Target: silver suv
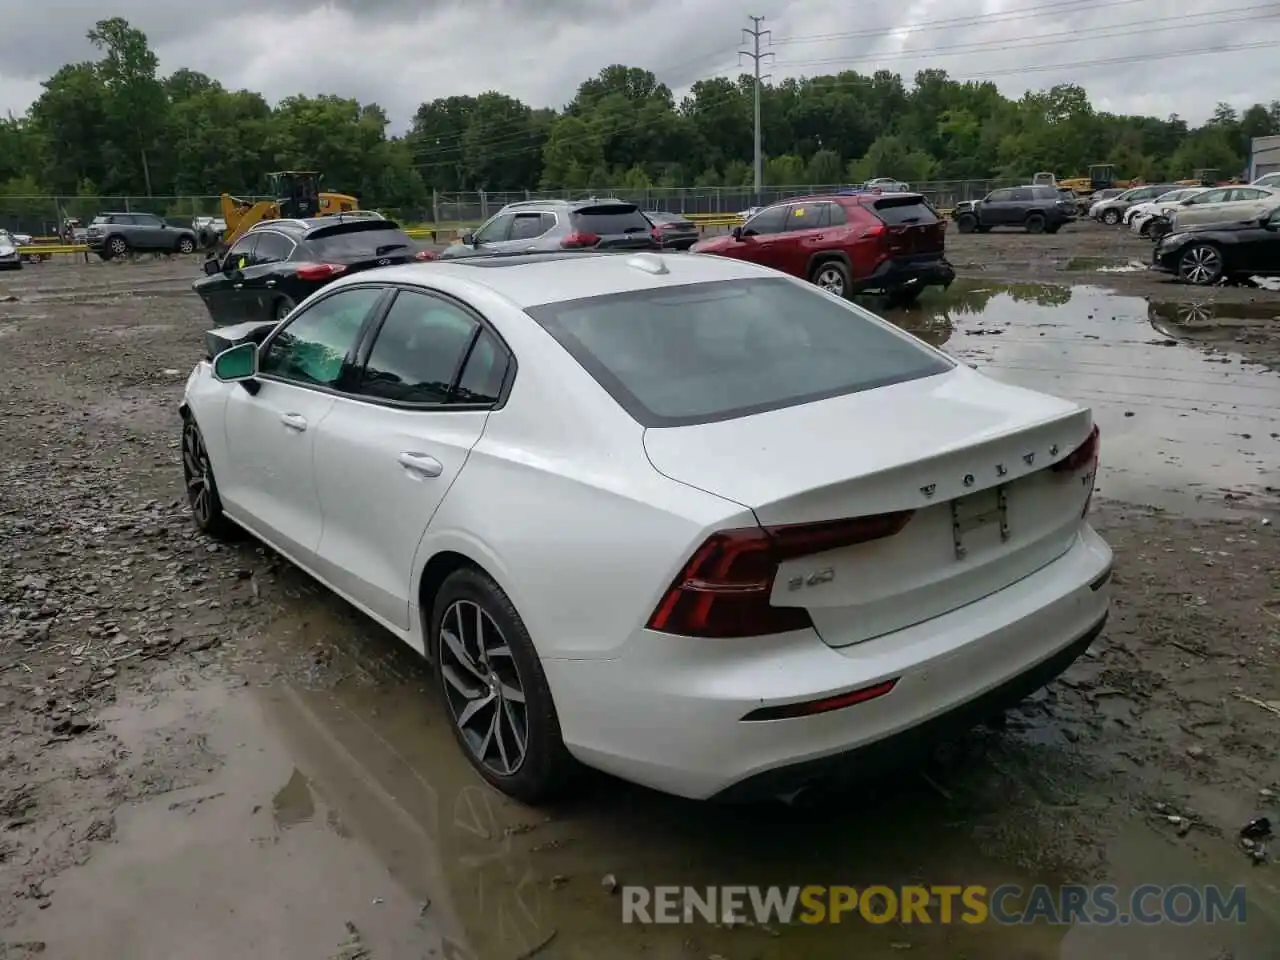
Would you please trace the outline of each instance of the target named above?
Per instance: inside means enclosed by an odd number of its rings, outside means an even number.
[[[584,200],[532,200],[508,204],[473,233],[465,235],[441,252],[440,259],[449,259],[531,251],[578,250],[661,250],[662,242],[654,226],[636,204],[615,198],[591,198]]]

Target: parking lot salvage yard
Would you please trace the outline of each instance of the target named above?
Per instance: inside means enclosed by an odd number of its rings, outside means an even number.
[[[1055,235],[948,235],[947,253],[962,279],[945,294],[932,290],[893,320],[995,377],[1091,404],[1101,426],[1103,468],[1092,517],[1116,552],[1113,615],[1101,640],[1061,681],[902,776],[803,808],[698,806],[597,777],[575,801],[535,811],[495,795],[471,771],[453,743],[428,671],[397,641],[253,541],[221,545],[196,534],[186,509],[178,460],[177,401],[208,324],[187,263],[46,263],[0,278],[0,662],[0,957],[134,956],[463,957],[845,957],[904,948],[922,957],[1114,955],[1133,938],[1166,957],[1262,956],[1280,937],[1277,863],[1256,868],[1235,834],[1247,820],[1275,809],[1280,791],[1280,719],[1264,705],[1280,701],[1279,379],[1280,295],[1249,289],[1192,290],[1142,274],[1067,268],[1072,257],[1122,265],[1151,247],[1126,232],[1076,224]],[[1079,881],[1246,884],[1250,923],[1188,929],[972,928],[847,922],[837,927],[623,926],[605,875],[623,884],[1016,883]]]

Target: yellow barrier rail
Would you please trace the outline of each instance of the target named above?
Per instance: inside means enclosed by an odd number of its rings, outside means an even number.
[[[22,256],[84,253],[88,251],[88,247],[83,244],[38,244],[18,247],[18,251]]]

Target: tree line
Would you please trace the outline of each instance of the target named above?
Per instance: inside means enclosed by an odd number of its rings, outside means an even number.
[[[281,169],[322,170],[328,188],[356,194],[366,206],[408,210],[429,206],[433,192],[739,186],[752,184],[753,81],[750,77],[701,79],[681,101],[647,69],[613,65],[581,83],[573,99],[560,110],[535,108],[499,91],[423,101],[406,132],[394,136],[384,108],[334,94],[287,97],[273,106],[259,92],[226,89],[213,77],[184,68],[163,77],[144,33],[119,17],[99,21],[88,36],[101,55],[94,61],[66,64],[43,83],[43,92],[24,115],[0,120],[0,199],[50,195],[66,197],[251,195],[264,190],[264,172]],[[991,82],[957,81],[940,69],[918,71],[909,83],[890,70],[864,75],[853,71],[764,85],[762,95],[763,180],[776,185],[852,183],[883,175],[910,181],[1017,178],[1045,169],[1063,177],[1084,174],[1091,163],[1111,162],[1121,176],[1152,181],[1190,177],[1195,169],[1215,168],[1226,178],[1243,172],[1252,137],[1280,133],[1280,99],[1242,109],[1221,102],[1208,122],[1195,128],[1179,117],[1124,116],[1097,111],[1080,85],[1065,84],[1010,100]]]

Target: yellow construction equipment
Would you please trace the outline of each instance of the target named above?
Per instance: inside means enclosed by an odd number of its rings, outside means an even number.
[[[1065,179],[1058,182],[1059,187],[1067,188],[1080,195],[1088,195],[1101,190],[1111,188],[1127,189],[1133,186],[1140,185],[1140,181],[1117,179],[1114,164],[1094,164],[1089,167],[1089,175],[1085,177],[1077,177]]]
[[[252,226],[260,221],[284,218],[300,218],[333,215],[359,209],[358,201],[354,196],[320,191],[321,174],[311,171],[282,171],[267,174],[268,188],[275,198],[256,202],[244,200],[225,193],[221,197],[221,209],[226,228],[223,238],[223,247],[229,247]]]

